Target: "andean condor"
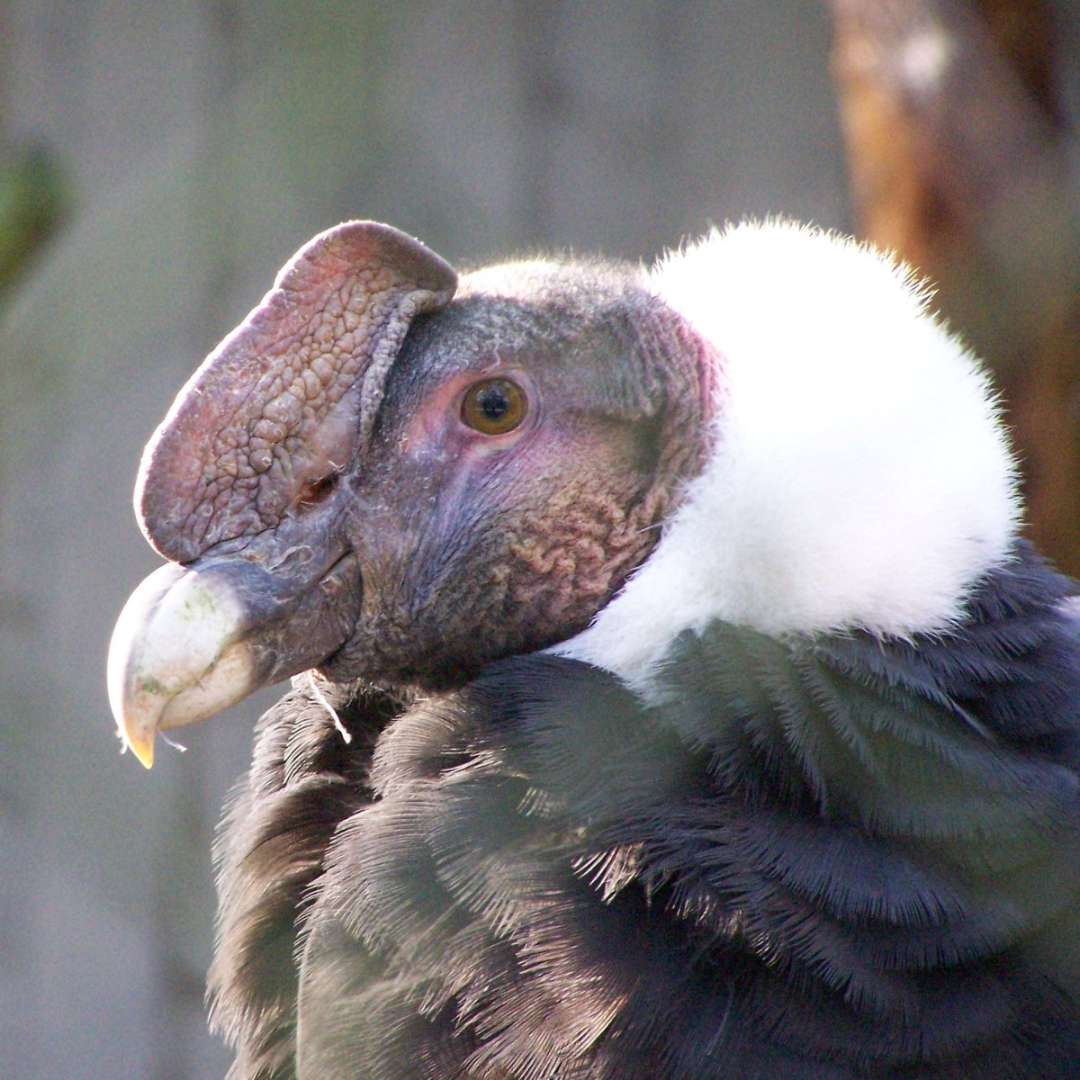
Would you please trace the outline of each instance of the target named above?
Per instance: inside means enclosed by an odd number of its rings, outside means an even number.
[[[146,537],[170,562],[139,587],[120,618],[111,653],[110,691],[125,743],[149,766],[157,731],[206,717],[271,681],[294,675],[292,691],[260,721],[251,772],[232,800],[217,852],[220,899],[217,951],[210,977],[213,1022],[236,1047],[235,1080],[627,1080],[1059,1080],[1080,1077],[1080,676],[1073,588],[1019,538],[1016,474],[993,393],[974,359],[928,311],[926,291],[900,266],[849,240],[785,223],[736,226],[644,268],[594,261],[508,263],[461,276],[421,244],[386,226],[354,221],[317,236],[287,264],[269,295],[193,376],[148,447],[136,496]]]

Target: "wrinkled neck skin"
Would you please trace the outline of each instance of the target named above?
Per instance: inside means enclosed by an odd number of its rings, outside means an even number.
[[[367,459],[348,484],[347,532],[364,572],[364,601],[352,636],[319,669],[335,682],[360,677],[396,692],[435,692],[461,686],[492,660],[546,648],[584,629],[652,553],[667,520],[707,458],[716,356],[682,321],[633,282],[619,279],[607,312],[576,312],[574,269],[523,266],[466,278],[458,302],[416,321],[391,372]],[[526,385],[536,408],[535,423],[504,445],[478,442],[449,423],[445,401],[478,373],[507,375]]]

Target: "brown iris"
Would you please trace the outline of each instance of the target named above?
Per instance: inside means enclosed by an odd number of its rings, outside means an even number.
[[[466,393],[462,401],[461,418],[466,425],[485,435],[501,435],[516,429],[527,416],[528,405],[524,392],[518,384],[505,377],[494,377],[474,383]]]

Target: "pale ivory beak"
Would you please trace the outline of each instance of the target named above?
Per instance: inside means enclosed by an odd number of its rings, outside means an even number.
[[[110,703],[123,742],[147,769],[153,764],[155,731],[206,719],[246,696],[261,683],[254,654],[242,636],[249,626],[249,609],[228,575],[167,564],[148,576],[130,597],[119,618],[110,643],[107,678]]]

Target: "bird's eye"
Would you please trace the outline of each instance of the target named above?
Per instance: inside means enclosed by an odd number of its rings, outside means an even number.
[[[466,393],[462,402],[461,417],[464,424],[485,435],[501,435],[516,429],[524,420],[528,411],[528,403],[524,392],[518,384],[505,377],[492,377],[473,384]]]

